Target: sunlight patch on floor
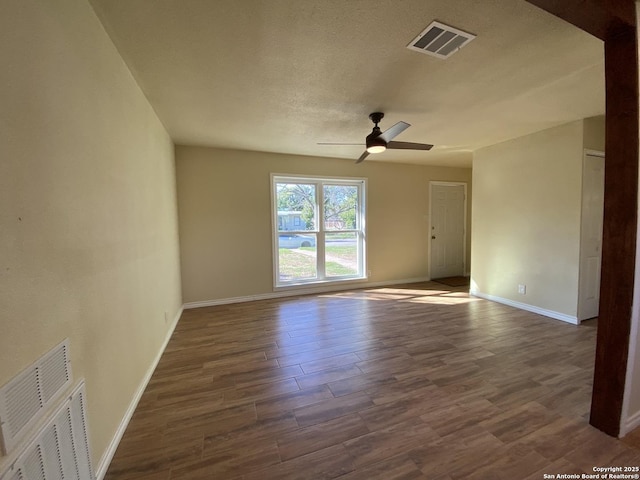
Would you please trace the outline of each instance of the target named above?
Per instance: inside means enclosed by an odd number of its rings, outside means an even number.
[[[444,305],[456,305],[480,301],[480,299],[471,296],[466,292],[453,291],[444,289],[418,289],[402,288],[385,287],[372,289],[341,292],[336,292],[324,295],[326,297],[355,299],[360,300],[383,301],[394,301],[425,304]]]

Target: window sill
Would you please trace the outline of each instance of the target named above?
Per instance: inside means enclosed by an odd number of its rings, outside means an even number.
[[[308,289],[316,287],[324,287],[339,284],[343,284],[362,283],[367,281],[369,277],[363,276],[361,277],[356,277],[340,278],[328,280],[317,280],[311,281],[282,284],[274,286],[273,290],[276,291],[303,289]]]

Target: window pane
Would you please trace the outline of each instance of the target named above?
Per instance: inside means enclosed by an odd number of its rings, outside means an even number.
[[[278,236],[279,266],[279,280],[289,282],[299,280],[307,280],[317,278],[317,260],[316,235],[311,233],[303,235],[299,234],[280,233]]]
[[[358,196],[358,187],[351,185],[325,185],[323,190],[324,196],[324,228],[327,230],[343,230],[347,229],[351,230],[357,228]]]
[[[275,216],[273,220],[275,252],[275,287],[282,287],[328,281],[332,282],[365,277],[364,227],[365,183],[362,179],[279,176],[272,175],[273,201],[272,210]]]
[[[353,232],[346,232],[342,233],[327,233],[325,236],[325,269],[327,277],[345,276],[346,275],[351,276],[358,275],[358,248],[357,233]]]
[[[278,227],[279,231],[312,231],[316,229],[315,211],[316,197],[316,189],[315,185],[298,183],[277,183],[276,188],[278,219]]]

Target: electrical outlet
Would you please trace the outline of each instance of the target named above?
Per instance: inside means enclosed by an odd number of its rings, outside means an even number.
[[[522,284],[519,284],[518,287],[518,293],[522,295],[525,295],[526,293],[526,285]]]
[[[373,271],[369,270],[367,272],[367,277],[371,277],[372,276],[372,272]]]

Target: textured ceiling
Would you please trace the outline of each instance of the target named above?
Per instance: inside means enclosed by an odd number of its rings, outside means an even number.
[[[391,161],[470,167],[472,150],[581,118],[604,114],[604,55],[601,41],[521,0],[90,0],[97,13],[175,143],[182,144],[356,159],[364,148],[356,146],[318,146],[318,142],[363,142],[372,127],[368,113],[383,110],[382,131],[401,119],[413,125],[395,140],[436,144],[430,152],[389,151],[368,157],[367,161]],[[434,19],[477,35],[476,39],[445,61],[409,50],[405,47]]]

